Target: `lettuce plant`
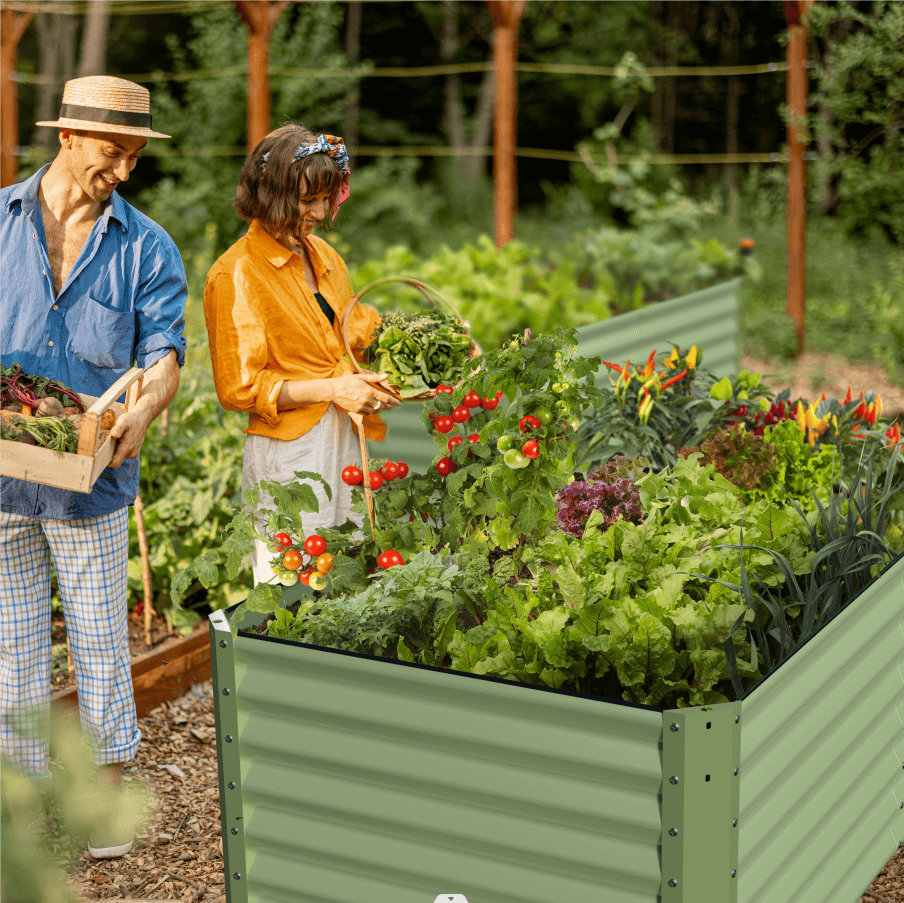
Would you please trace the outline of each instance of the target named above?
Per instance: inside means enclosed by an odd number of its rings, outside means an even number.
[[[620,518],[633,523],[642,523],[642,516],[638,491],[634,485],[634,480],[643,469],[644,464],[619,456],[591,473],[586,480],[577,480],[559,490],[556,496],[557,511],[556,521],[561,529],[581,540],[591,513],[597,510],[603,518],[597,522],[600,529],[607,529]]]

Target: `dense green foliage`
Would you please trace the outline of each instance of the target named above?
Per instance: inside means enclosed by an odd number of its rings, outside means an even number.
[[[528,341],[514,340],[474,361],[463,386],[425,402],[423,420],[441,450],[428,472],[393,480],[374,494],[375,520],[320,531],[331,558],[326,596],[305,587],[295,611],[285,610],[278,578],[256,587],[232,617],[235,631],[244,611],[271,613],[270,635],[663,707],[709,704],[738,697],[866,584],[893,556],[890,505],[901,487],[897,471],[901,447],[887,448],[889,432],[863,401],[796,409],[796,419],[771,423],[757,436],[750,407],[773,410],[768,399],[757,405],[759,375],[709,380],[706,396],[688,393],[682,404],[699,403],[707,462],[694,450],[654,468],[648,458],[618,459],[583,478],[573,474],[578,450],[571,438],[577,421],[561,422],[603,400],[592,375],[597,363],[574,356],[574,332],[563,330]],[[175,604],[197,576],[208,587],[218,583],[223,556],[231,580],[260,530],[250,518],[237,513],[221,549],[208,549],[176,576],[171,590]],[[658,408],[667,409],[666,390],[696,376],[697,350],[674,350],[663,363],[677,375],[659,385],[654,356],[634,375],[622,366],[614,394],[624,399],[626,375],[655,392]],[[305,549],[297,514],[299,483],[278,490],[278,511],[270,516],[269,531],[288,530],[293,549]],[[835,458],[862,446],[839,421],[865,415],[873,428],[867,467],[848,468]],[[472,392],[493,404],[472,407],[454,436],[433,426]],[[650,415],[657,405],[640,402],[642,424],[651,434],[671,427]],[[712,413],[719,409],[735,427],[726,433]],[[365,514],[364,493],[355,488],[355,510]]]

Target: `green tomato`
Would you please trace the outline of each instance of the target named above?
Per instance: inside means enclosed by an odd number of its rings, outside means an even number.
[[[512,437],[504,433],[497,442],[497,449],[501,452],[505,452],[511,449],[513,445],[513,441]]]
[[[566,382],[558,382],[552,384],[550,388],[553,392],[557,393],[561,393],[565,391],[570,388],[570,384]]]
[[[281,570],[278,575],[280,583],[284,586],[288,587],[295,584],[300,580],[297,571]]]
[[[566,423],[572,430],[577,431],[580,426],[580,420],[576,417],[573,416],[566,419]]]
[[[511,469],[522,469],[526,467],[530,464],[530,459],[516,449],[509,449],[504,454],[504,461]]]
[[[548,425],[552,421],[553,417],[552,413],[547,409],[542,407],[534,410],[533,413],[536,418],[544,425]]]

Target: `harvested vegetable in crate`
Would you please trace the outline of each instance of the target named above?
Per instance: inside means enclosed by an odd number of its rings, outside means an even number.
[[[24,417],[14,414],[10,419],[4,417],[0,426],[0,438],[38,445],[54,451],[75,453],[78,446],[78,431],[73,420],[66,417]]]
[[[5,410],[14,405],[26,406],[33,411],[39,408],[45,399],[54,399],[61,403],[60,414],[64,407],[75,407],[77,413],[84,413],[85,408],[78,394],[74,390],[55,380],[45,377],[25,374],[19,364],[14,363],[9,368],[0,364],[0,404]]]
[[[411,398],[445,383],[454,384],[460,380],[468,363],[471,340],[463,333],[461,324],[453,317],[437,311],[429,311],[415,315],[391,314],[385,318],[375,332],[372,342],[365,350],[365,358],[372,369],[387,375],[389,383],[398,388],[401,398]]]

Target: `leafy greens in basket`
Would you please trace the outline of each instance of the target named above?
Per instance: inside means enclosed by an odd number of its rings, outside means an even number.
[[[414,315],[398,313],[387,315],[378,327],[369,346],[365,350],[365,359],[371,368],[387,375],[389,382],[398,388],[401,398],[411,398],[442,384],[453,384],[459,381],[465,370],[469,359],[470,338],[462,332],[462,325],[452,316],[434,310]]]

